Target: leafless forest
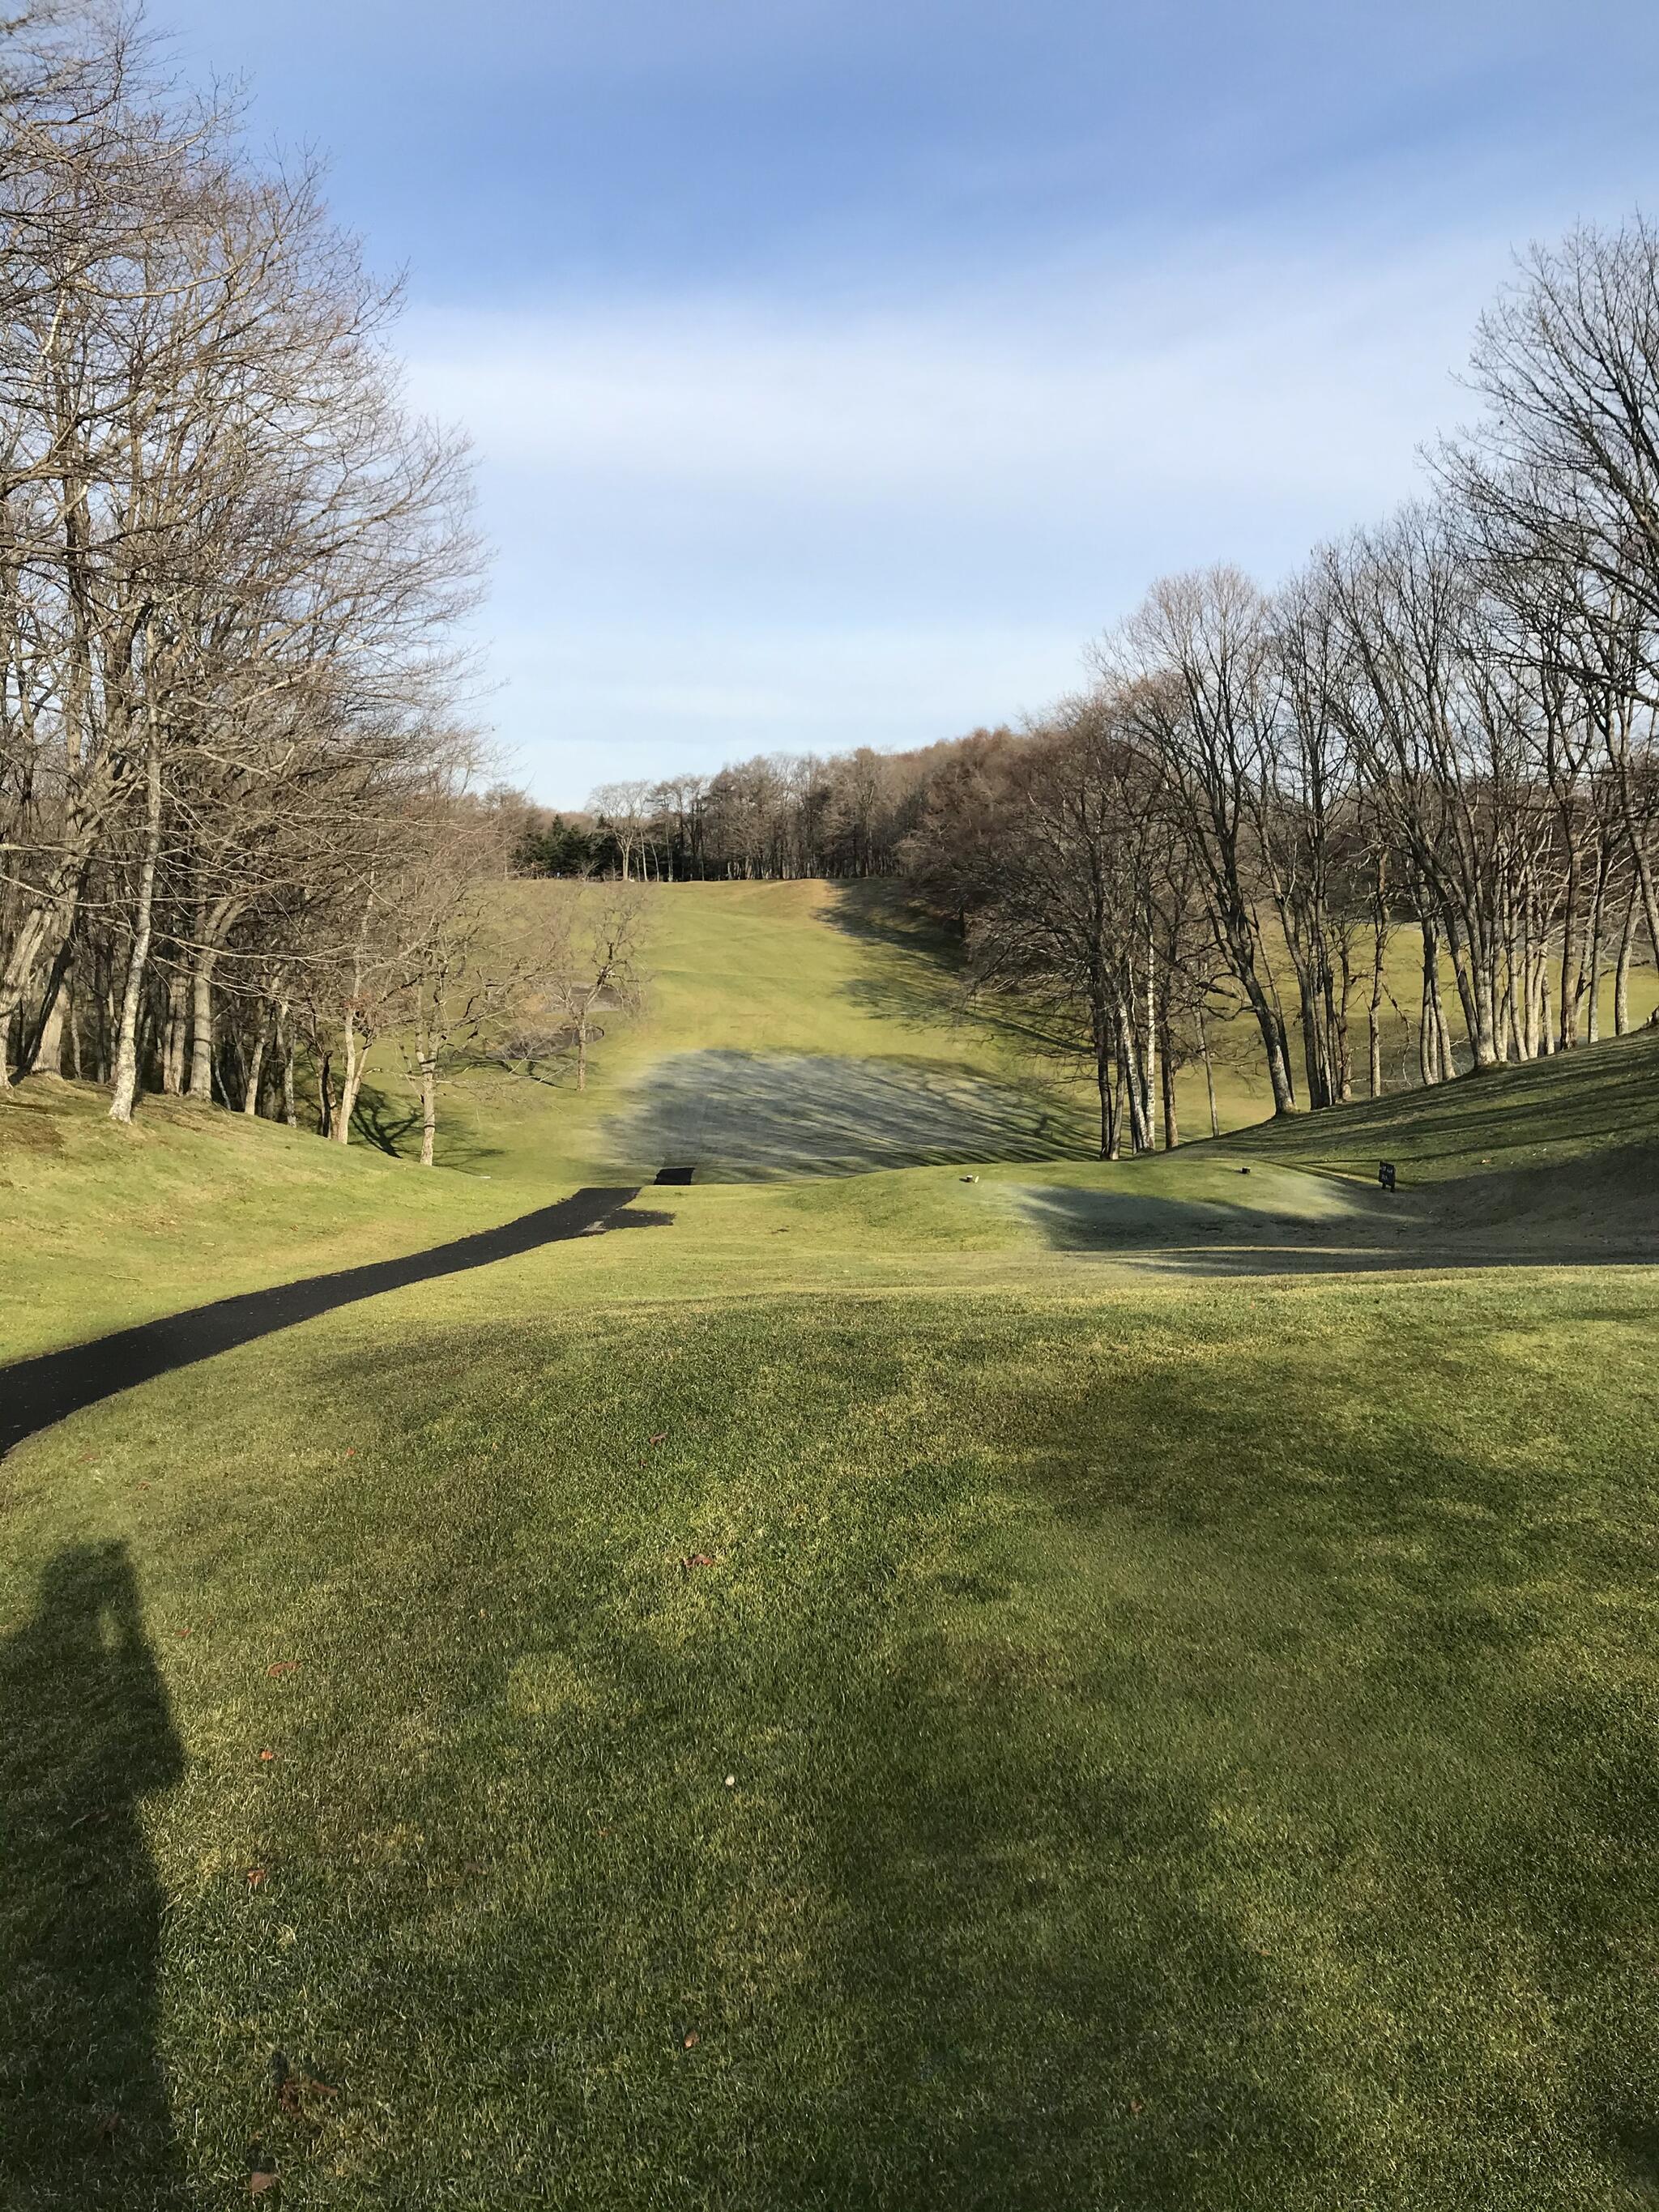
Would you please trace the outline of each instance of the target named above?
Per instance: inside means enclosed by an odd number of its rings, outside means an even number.
[[[977,980],[1043,1004],[1093,1057],[1105,1153],[1177,1140],[1173,1070],[1206,1050],[1206,1009],[1242,1003],[1256,1027],[1278,1112],[1322,1107],[1382,1086],[1380,1021],[1390,940],[1404,927],[1422,954],[1418,1076],[1424,1084],[1595,1040],[1608,981],[1614,1030],[1629,1027],[1629,975],[1659,946],[1655,853],[1659,803],[1659,234],[1638,219],[1612,235],[1587,229],[1528,255],[1477,331],[1468,381],[1474,429],[1429,455],[1425,496],[1381,524],[1315,550],[1303,572],[1271,593],[1227,565],[1157,581],[1135,614],[1092,648],[1096,682],[1030,728],[988,730],[911,755],[755,760],[710,777],[613,786],[593,794],[594,830],[527,817],[518,846],[531,866],[592,866],[657,876],[904,875],[961,929]]]
[[[1432,453],[1419,502],[1311,556],[1304,572],[1272,592],[1227,566],[1164,580],[1093,651],[1095,682],[1030,728],[985,730],[908,755],[758,759],[714,775],[607,787],[584,820],[564,823],[508,791],[467,798],[478,762],[456,629],[481,577],[465,448],[405,410],[387,337],[398,302],[330,221],[312,173],[249,161],[234,109],[182,100],[115,16],[74,6],[15,23],[0,46],[0,1084],[32,1072],[106,1083],[118,1120],[146,1087],[295,1121],[297,1064],[324,1133],[343,1142],[374,1039],[395,1037],[423,1100],[429,1161],[443,1067],[471,1051],[531,1074],[631,987],[636,914],[624,890],[648,878],[902,875],[960,930],[975,981],[1040,1006],[1093,1061],[1103,1152],[1176,1141],[1173,1070],[1205,1049],[1206,1014],[1241,1003],[1255,1025],[1280,1113],[1378,1090],[1383,965],[1396,932],[1421,945],[1420,1080],[1571,1048],[1596,1036],[1604,978],[1622,1030],[1632,969],[1658,949],[1659,235],[1639,221],[1531,252],[1475,334],[1467,431]],[[489,887],[510,871],[614,880],[550,902],[544,932],[501,942]]]

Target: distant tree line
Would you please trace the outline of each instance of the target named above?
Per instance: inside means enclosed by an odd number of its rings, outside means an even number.
[[[1210,1066],[1209,1019],[1242,1008],[1257,1032],[1276,1113],[1320,1108],[1382,1089],[1389,941],[1407,927],[1420,949],[1414,1079],[1426,1084],[1595,1041],[1609,978],[1614,1031],[1629,1029],[1631,969],[1659,951],[1659,234],[1641,219],[1533,251],[1478,328],[1470,379],[1485,407],[1475,430],[1438,448],[1427,494],[1382,524],[1316,550],[1302,572],[1271,592],[1227,566],[1164,579],[1092,654],[1096,681],[1037,721],[905,754],[760,758],[709,776],[614,785],[595,793],[580,832],[562,824],[520,863],[656,878],[902,875],[961,932],[978,987],[1015,994],[1093,1065],[1104,1154],[1180,1141],[1174,1074],[1189,1060]]]
[[[905,872],[907,844],[921,825],[933,780],[957,748],[947,740],[909,753],[882,754],[865,746],[842,757],[773,754],[707,774],[612,783],[595,790],[584,813],[567,817],[537,807],[520,792],[497,791],[492,801],[514,824],[509,842],[520,872],[528,875],[612,875],[635,881],[748,880],[898,876]]]

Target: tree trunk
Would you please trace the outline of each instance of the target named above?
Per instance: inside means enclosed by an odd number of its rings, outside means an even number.
[[[345,1064],[339,1097],[331,1133],[333,1140],[343,1146],[349,1144],[351,1122],[366,1070],[366,1048],[361,1043],[357,1033],[355,1008],[348,1008],[344,1024]]]
[[[90,832],[84,821],[75,824],[81,844],[60,861],[48,890],[33,901],[15,928],[10,951],[0,976],[0,1091],[9,1086],[8,1042],[15,1019],[21,1024],[35,974],[43,957],[53,957],[60,963],[74,928],[90,848]]]
[[[1253,975],[1241,979],[1261,1035],[1276,1116],[1288,1116],[1297,1110],[1289,1060],[1287,1041],[1283,1020]]]
[[[58,974],[54,985],[51,1001],[31,1058],[31,1072],[61,1080],[62,1066],[64,1019],[70,997],[70,985],[67,971]]]
[[[1300,1021],[1303,1035],[1304,1069],[1310,1109],[1316,1110],[1333,1103],[1325,1048],[1323,1013],[1315,978],[1298,964],[1297,975]]]
[[[1165,1151],[1176,1150],[1180,1142],[1175,1084],[1174,1060],[1166,1025],[1159,1062]]]
[[[1159,1033],[1155,983],[1155,954],[1150,927],[1146,937],[1146,1049],[1144,1063],[1143,1116],[1148,1152],[1155,1150],[1155,1120],[1154,1093],[1157,1084],[1159,1058]]]
[[[1334,980],[1327,962],[1326,994],[1328,1014],[1328,1055],[1334,1069],[1336,1103],[1351,1103],[1353,1097],[1353,1078],[1350,1010],[1353,985],[1351,951],[1345,931],[1341,939],[1341,985],[1340,994],[1334,988]]]
[[[215,1044],[215,1019],[212,984],[218,951],[198,944],[193,955],[191,981],[191,1040],[187,1096],[211,1104],[213,1060]],[[202,926],[198,920],[198,935]]]
[[[1097,1006],[1092,1009],[1093,1041],[1100,1122],[1100,1158],[1105,1161],[1117,1158],[1118,1139],[1109,1032],[1103,1008]]]
[[[435,1137],[437,1124],[437,1079],[435,1061],[428,1056],[420,1062],[420,1086],[422,1116],[422,1130],[420,1165],[430,1169],[434,1164]]]
[[[1637,927],[1638,886],[1633,884],[1622,929],[1615,969],[1614,991],[1614,1036],[1623,1036],[1630,1031],[1628,984]]]
[[[268,1024],[262,1016],[252,1045],[246,1072],[241,1110],[246,1116],[255,1117],[258,1112],[262,1072],[267,1048]]]
[[[1132,1151],[1136,1156],[1152,1149],[1152,1134],[1146,1110],[1148,1101],[1142,1057],[1138,1049],[1129,1006],[1120,998],[1116,1008],[1117,1057],[1120,1071],[1127,1079],[1128,1098],[1128,1127]]]
[[[1440,1048],[1440,1006],[1438,974],[1438,938],[1431,923],[1421,923],[1422,949],[1421,1018],[1419,1043],[1419,1069],[1425,1086],[1431,1086],[1441,1081],[1442,1059]]]
[[[1565,825],[1567,863],[1563,902],[1561,952],[1559,975],[1560,1024],[1558,1042],[1562,1050],[1573,1048],[1578,1042],[1579,993],[1574,987],[1574,955],[1577,949],[1578,904],[1581,871],[1579,853],[1569,820]],[[1580,957],[1576,973],[1582,978],[1583,962]]]
[[[1197,1035],[1206,1079],[1211,1137],[1215,1139],[1220,1135],[1212,1056],[1208,1044],[1203,1006],[1200,1000],[1196,1010]]]
[[[161,1078],[164,1095],[181,1096],[184,1080],[187,1024],[185,979],[176,970],[168,976],[166,1018],[163,1032]]]
[[[137,902],[118,1032],[111,1118],[129,1124],[132,1118],[138,1078],[137,1041],[138,1021],[150,945],[155,883],[161,842],[161,753],[155,734],[152,730],[146,766],[145,841],[140,870]]]
[[[1598,847],[1596,872],[1583,940],[1583,949],[1574,989],[1575,1000],[1583,1005],[1585,1036],[1591,1044],[1599,1040],[1599,992],[1602,958],[1608,864],[1607,849],[1604,840]]]

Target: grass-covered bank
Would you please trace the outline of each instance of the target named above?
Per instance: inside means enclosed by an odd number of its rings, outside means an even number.
[[[1373,2206],[1634,2207],[1655,2175],[1653,1760],[1654,1290],[1643,1271],[1128,1291],[1092,1299],[886,1297],[560,1315],[451,1318],[434,1285],[173,1378],[36,1440],[7,1463],[4,2010],[11,2203],[222,2204],[243,2189],[255,2138],[293,2204]],[[324,2089],[274,2091],[272,2051]]]
[[[131,1127],[109,1121],[106,1096],[92,1086],[30,1081],[0,1098],[0,1362],[102,1334],[125,1323],[185,1309],[220,1296],[418,1249],[490,1224],[540,1201],[467,1175],[426,1173],[365,1145],[343,1148],[309,1133],[178,1100],[148,1099]]]
[[[654,969],[645,1010],[605,1038],[585,1095],[479,1070],[448,1092],[436,1174],[362,1141],[346,1149],[222,1110],[149,1098],[131,1129],[112,1126],[94,1088],[29,1082],[0,1099],[0,1362],[217,1297],[418,1249],[547,1204],[585,1182],[646,1183],[666,1161],[696,1159],[701,1187],[653,1198],[683,1220],[678,1239],[565,1265],[546,1278],[546,1296],[646,1294],[987,1278],[984,1261],[1041,1274],[1054,1255],[1174,1249],[1190,1265],[1213,1243],[1270,1255],[1297,1243],[1433,1261],[1482,1251],[1511,1259],[1632,1255],[1659,1235],[1659,1176],[1651,1165],[1659,1119],[1659,1032],[1474,1079],[1231,1133],[1227,1142],[1106,1168],[1094,1160],[1082,1091],[1012,1024],[963,1011],[949,945],[916,925],[885,885],[732,884],[666,886],[657,898],[647,957]],[[1364,1196],[1381,1152],[1398,1158],[1407,1188],[1389,1211]],[[1247,1091],[1224,1091],[1230,1125],[1253,1111]],[[982,1188],[964,1194],[957,1170],[984,1169]]]
[[[30,1085],[0,1105],[0,1339],[20,1352],[244,1288],[441,1242],[696,1141],[714,1178],[647,1194],[644,1223],[392,1291],[110,1399],[20,1446],[0,1479],[0,2205],[208,2212],[274,2172],[290,2206],[1046,2208],[1625,2211],[1659,2195],[1654,1762],[1655,1277],[1627,1260],[1659,1249],[1659,1036],[1112,1165],[1071,1155],[1056,1070],[994,1021],[958,1020],[949,962],[879,909],[848,927],[823,886],[684,886],[647,1011],[608,1038],[585,1098],[480,1079],[455,1119],[449,1172],[161,1101],[117,1131],[94,1093]]]

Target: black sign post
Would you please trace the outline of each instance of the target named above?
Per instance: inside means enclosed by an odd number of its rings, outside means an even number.
[[[1379,1162],[1378,1180],[1382,1190],[1392,1193],[1396,1189],[1396,1173],[1395,1163],[1387,1161]]]

